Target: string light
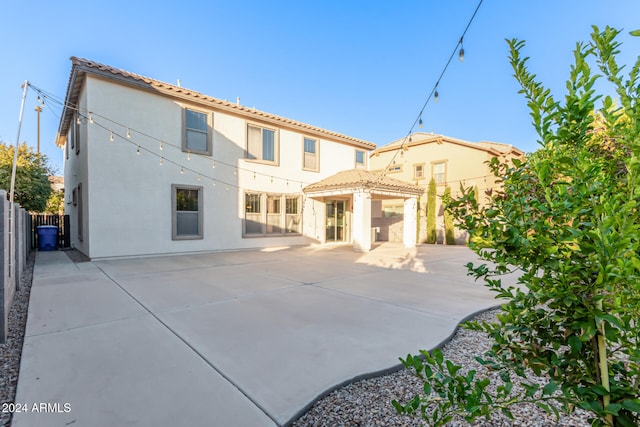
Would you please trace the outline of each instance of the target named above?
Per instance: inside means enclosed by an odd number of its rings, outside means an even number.
[[[76,122],[85,123],[89,121],[99,127],[109,132],[109,138],[111,142],[115,141],[115,136],[119,136],[125,140],[130,140],[132,131],[134,131],[143,136],[156,141],[159,145],[160,150],[164,149],[164,141],[158,138],[117,122],[109,118],[93,112],[88,112],[84,115],[80,114],[80,110],[77,106],[68,104],[62,100],[52,97],[54,103],[59,105],[66,109],[77,111]],[[104,119],[116,125],[126,129],[126,139],[120,134],[96,121],[95,118]],[[180,167],[181,174],[184,174],[185,169],[198,175],[200,179],[204,178],[211,179],[214,186],[213,178],[199,173],[172,160],[168,159],[168,162]],[[234,167],[233,174],[238,175],[240,170],[246,170],[254,175],[254,180],[258,173],[263,176],[270,176],[267,174],[261,173],[251,169],[245,169],[222,162],[225,166]],[[140,141],[127,141],[136,146],[136,154],[140,154],[141,150],[144,148]],[[146,149],[144,150],[159,157],[159,165],[163,167],[164,161],[164,157]],[[212,169],[216,168],[216,160],[212,158]],[[40,94],[44,90],[31,86]],[[299,183],[302,189],[305,183],[301,181],[294,181]],[[169,143],[170,146],[180,149],[182,147]],[[241,188],[236,185],[224,183],[228,186],[232,185],[237,188]],[[274,177],[270,175],[271,183],[273,183]],[[279,178],[283,181],[287,180],[288,186],[288,178]],[[190,151],[187,156],[190,158]]]
[[[479,0],[479,1],[460,38],[455,47],[452,51],[433,88],[429,95],[426,99],[418,115],[406,136],[405,135],[405,140],[410,139],[410,137],[416,124],[418,124],[422,129],[422,115],[429,101],[433,98],[436,103],[439,99],[438,85],[446,72],[456,52],[458,53],[458,58],[461,63],[464,59],[464,49],[462,44],[464,36],[465,36],[477,13],[483,2],[483,0]],[[382,169],[372,187],[375,188],[399,154],[399,150],[396,150],[394,155],[387,165],[387,168]]]
[[[216,181],[214,180],[216,179],[212,180],[212,186],[215,187],[216,185]]]
[[[191,161],[189,160],[191,160],[190,152],[187,152],[187,160]]]

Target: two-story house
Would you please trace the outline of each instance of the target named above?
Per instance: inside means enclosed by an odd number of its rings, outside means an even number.
[[[426,239],[427,188],[432,178],[435,182],[437,187],[436,225],[437,239],[440,243],[444,241],[444,210],[442,204],[442,196],[447,186],[454,197],[458,194],[461,185],[477,189],[480,203],[484,200],[486,191],[499,188],[500,184],[490,170],[488,163],[493,157],[504,161],[515,157],[522,158],[525,153],[511,145],[493,142],[470,142],[438,134],[418,132],[392,142],[371,152],[369,162],[370,169],[405,182],[412,183],[423,188],[423,194],[419,201],[418,222],[418,241],[423,243]],[[404,205],[402,200],[386,200],[373,204],[373,225],[381,230],[380,239],[394,241],[402,238],[404,223],[403,219]],[[456,242],[464,243],[467,235],[460,230],[456,230]]]
[[[65,212],[70,215],[72,245],[91,258],[121,257],[325,243],[335,241],[352,243],[357,250],[369,250],[371,246],[371,200],[393,197],[415,204],[420,188],[387,177],[367,175],[369,152],[376,146],[369,142],[205,95],[198,92],[83,59],[72,57],[72,68],[56,143],[64,150]],[[416,244],[408,229],[406,245]]]

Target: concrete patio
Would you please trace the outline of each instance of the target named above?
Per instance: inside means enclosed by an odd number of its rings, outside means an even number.
[[[303,247],[73,263],[64,252],[37,252],[16,403],[49,405],[45,412],[28,411],[14,414],[14,427],[79,425],[102,426],[280,426],[290,424],[317,399],[338,386],[398,367],[400,356],[439,346],[451,336],[459,322],[475,313],[500,304],[486,288],[466,275],[465,263],[478,259],[466,247],[421,246],[410,250],[395,244],[382,244],[365,254],[353,252],[350,246]]]

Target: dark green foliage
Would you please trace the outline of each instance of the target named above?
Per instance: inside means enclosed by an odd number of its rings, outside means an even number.
[[[48,177],[51,173],[45,156],[34,152],[32,148],[23,143],[19,145],[15,184],[15,192],[14,201],[20,204],[21,207],[31,212],[41,212],[45,211],[47,202],[52,190]],[[12,168],[14,156],[14,147],[0,142],[0,188],[6,190],[8,195],[10,190]]]
[[[433,178],[429,183],[427,197],[427,232],[426,243],[432,244],[436,243],[436,184]]]
[[[452,215],[449,210],[445,210],[444,215],[445,241],[447,245],[455,245],[455,235],[454,220]],[[445,189],[443,197],[443,204],[448,205],[451,198],[451,190],[448,185]]]
[[[619,32],[608,27],[602,32],[594,26],[591,43],[577,45],[563,103],[555,100],[526,68],[527,58],[522,58],[523,41],[509,40],[513,70],[530,108],[533,123],[539,135],[541,148],[523,161],[516,159],[509,165],[493,159],[490,165],[495,175],[503,180],[503,190],[494,191],[488,204],[480,206],[472,189],[462,189],[464,196],[448,205],[454,216],[471,235],[470,247],[489,263],[468,266],[472,275],[484,279],[486,285],[505,301],[497,324],[471,324],[467,326],[487,333],[494,341],[492,349],[479,360],[493,371],[501,372],[501,383],[493,394],[487,392],[484,378],[463,378],[437,357],[404,360],[425,383],[425,393],[406,404],[394,404],[402,413],[417,412],[432,425],[442,425],[447,415],[460,414],[469,420],[496,410],[508,411],[509,406],[530,400],[550,413],[557,407],[570,413],[576,406],[593,413],[592,425],[635,426],[640,424],[640,218],[640,102],[640,57],[624,78],[615,59],[621,45],[614,40]],[[594,61],[605,79],[614,85],[619,101],[597,95],[593,85],[601,77],[593,74],[588,61]],[[503,287],[499,276],[517,268],[522,272],[518,287]],[[526,380],[530,372],[547,379],[543,388]],[[524,389],[515,392],[511,385],[513,375],[519,377]],[[438,370],[438,376],[424,374]]]

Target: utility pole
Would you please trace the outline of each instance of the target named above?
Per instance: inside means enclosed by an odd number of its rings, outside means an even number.
[[[42,111],[42,107],[39,105],[35,107],[35,111],[37,112],[37,153],[40,154],[40,114]]]

